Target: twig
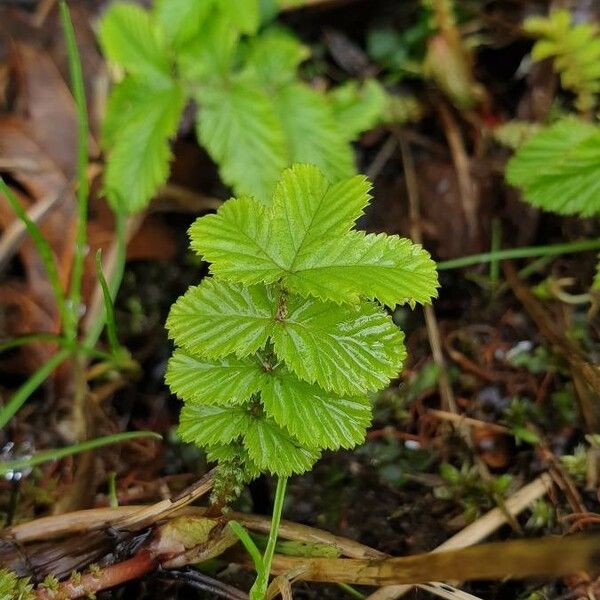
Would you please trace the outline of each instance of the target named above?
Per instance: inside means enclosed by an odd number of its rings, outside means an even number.
[[[473,180],[471,174],[469,160],[458,126],[450,110],[443,100],[435,104],[442,121],[455,168],[460,192],[460,196],[468,230],[471,241],[476,241],[479,234],[478,211],[478,201]]]
[[[440,332],[434,309],[430,304],[423,307],[428,336],[434,361],[439,371],[438,377],[440,394],[444,408],[452,413],[458,414],[458,410],[450,382],[443,353]],[[397,131],[396,134],[400,147],[405,176],[406,185],[409,202],[410,230],[412,239],[417,243],[422,244],[422,238],[420,224],[420,206],[418,186],[414,164],[409,147],[402,133]]]

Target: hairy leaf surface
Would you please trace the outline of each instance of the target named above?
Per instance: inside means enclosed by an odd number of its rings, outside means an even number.
[[[273,341],[276,354],[285,361],[287,366],[301,378],[310,383],[318,383],[323,389],[342,394],[360,395],[369,390],[376,390],[385,386],[390,378],[398,374],[405,356],[402,333],[383,310],[373,304],[364,304],[356,308],[294,297],[290,297],[287,303],[287,313],[282,321],[278,322],[273,334]]]
[[[264,286],[248,287],[207,278],[198,286],[190,288],[172,307],[166,325],[170,337],[178,345],[195,354],[212,358],[222,358],[234,353],[239,357],[245,357],[255,352],[265,344],[272,330],[274,310],[272,299]]]
[[[366,396],[339,396],[326,392],[319,387],[300,380],[287,370],[280,368],[271,374],[265,381],[261,396],[266,413],[270,416],[281,426],[292,432],[296,438],[306,446],[332,449],[351,448],[363,441],[366,430],[371,420],[371,404]]]

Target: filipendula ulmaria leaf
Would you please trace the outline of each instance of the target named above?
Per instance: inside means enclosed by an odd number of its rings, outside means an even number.
[[[292,432],[295,438],[307,446],[331,449],[351,448],[364,441],[366,430],[371,421],[371,404],[367,396],[339,396],[325,391],[318,386],[302,381],[283,367],[279,367],[266,378],[261,397],[265,412],[275,420],[277,424]]]
[[[211,406],[195,403],[185,403],[180,414],[180,420],[178,434],[183,441],[203,447],[229,444],[247,432],[254,419],[248,412],[246,408],[240,407],[229,407]]]
[[[190,354],[178,348],[169,360],[165,380],[172,392],[185,401],[225,406],[242,403],[248,400],[262,388],[268,377],[255,357],[239,359],[234,356],[216,360],[211,360]]]
[[[101,21],[99,31],[99,39],[105,54],[108,59],[125,68],[129,72],[151,78],[168,79],[170,72],[170,66],[164,33],[153,21],[150,14],[135,4],[117,2],[110,6]]]
[[[436,297],[438,284],[435,264],[431,259],[429,253],[407,239],[383,234],[368,234],[358,231],[352,231],[337,239],[323,240],[322,244],[312,252],[299,252],[294,264],[294,270],[284,276],[283,282],[291,290],[303,295],[308,294],[322,299],[338,302],[355,302],[360,298],[375,299],[390,307],[407,302],[429,303],[432,297]]]
[[[509,183],[522,188],[525,199],[536,207],[562,214],[578,214],[582,216],[590,216],[600,212],[600,128],[594,124],[567,117],[535,135],[522,146],[508,164],[506,175]]]
[[[195,354],[212,358],[222,358],[234,353],[239,357],[245,357],[255,352],[265,344],[271,332],[274,321],[274,302],[264,286],[243,286],[207,278],[198,286],[192,287],[172,305],[166,324],[170,337],[178,345]]]
[[[280,27],[273,27],[250,40],[244,68],[246,72],[254,77],[271,92],[276,93],[281,86],[291,83],[296,77],[296,72],[298,65],[309,57],[310,53],[309,49],[304,45],[292,34]]]
[[[161,24],[166,36],[173,45],[179,48],[187,42],[200,34],[203,23],[210,12],[213,8],[214,0],[156,0],[154,8],[154,14],[157,21]]]
[[[118,134],[111,132],[114,137],[114,145],[109,152],[104,183],[108,197],[113,205],[122,199],[125,203],[123,209],[129,212],[135,212],[144,208],[159,186],[168,179],[170,155],[169,139],[175,134],[184,104],[184,92],[178,84],[165,81],[164,86],[150,88],[144,104],[130,110],[131,117]]]
[[[337,121],[325,95],[301,83],[293,83],[283,87],[273,95],[273,101],[286,136],[290,154],[291,162],[307,162],[318,166],[331,181],[335,181],[352,176],[355,172],[353,152],[347,138],[341,131],[346,123]]]
[[[382,308],[368,302],[354,307],[292,296],[287,299],[285,314],[274,329],[272,337],[276,354],[295,373],[307,382],[319,384],[323,389],[341,394],[360,395],[369,390],[381,389],[399,372],[405,357],[403,335]]]
[[[320,456],[320,452],[316,449],[309,449],[303,446],[273,421],[263,416],[263,418],[253,418],[248,425],[247,429],[244,433],[244,444],[252,461],[262,471],[266,471],[282,477],[287,477],[293,474],[299,474],[310,469]]]
[[[264,211],[260,209],[257,202],[247,199],[229,200],[215,215],[199,218],[190,230],[193,248],[211,263],[211,272],[225,278],[249,284],[261,281],[268,283],[281,279],[286,286],[299,293],[337,302],[355,302],[361,297],[378,300],[391,306],[408,300],[425,303],[437,294],[437,277],[434,263],[420,246],[395,236],[375,235],[354,231],[335,237],[348,230],[368,202],[368,185],[362,177],[355,177],[329,186],[314,167],[296,166],[283,174],[272,209]]]
[[[280,173],[288,164],[288,154],[284,135],[281,124],[276,116],[269,96],[256,84],[238,79],[225,84],[203,88],[197,98],[200,105],[197,126],[197,136],[220,167],[221,178],[239,194],[249,194],[266,203],[270,200],[276,182]]]

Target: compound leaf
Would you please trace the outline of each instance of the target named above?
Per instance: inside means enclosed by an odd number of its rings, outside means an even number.
[[[237,194],[248,194],[266,203],[270,200],[276,181],[288,162],[288,154],[282,127],[274,112],[271,99],[258,85],[238,79],[230,82],[226,85],[207,87],[198,95],[200,109],[198,117],[197,134],[199,139],[220,167],[220,173],[224,182],[233,187]]]
[[[506,174],[509,183],[522,188],[525,199],[533,205],[543,209],[567,215],[576,214],[583,216],[591,216],[600,212],[600,128],[592,124],[572,118],[566,118],[535,135],[524,144],[509,162]]]
[[[221,10],[230,20],[233,26],[237,28],[242,32],[248,34],[255,34],[260,23],[260,13],[259,0],[216,0]]]
[[[287,313],[274,329],[272,337],[276,353],[294,373],[309,383],[318,383],[323,389],[340,394],[357,395],[384,387],[390,379],[398,374],[405,356],[402,334],[385,312],[374,304],[365,303],[356,308],[294,297],[287,300]]]
[[[251,419],[244,436],[244,444],[253,463],[262,470],[283,477],[301,473],[309,470],[319,457],[320,452],[303,447],[274,422],[265,418],[259,419]]]
[[[178,348],[169,360],[165,380],[173,393],[183,400],[198,403],[225,406],[242,403],[250,399],[252,395],[258,392],[266,381],[267,376],[255,358],[243,358],[229,357],[213,361],[189,354]]]
[[[179,436],[184,442],[193,443],[202,447],[206,446],[225,445],[240,437],[247,431],[253,420],[245,408],[237,407],[229,407],[211,406],[195,403],[185,403],[181,411],[178,432]]]
[[[125,68],[131,73],[153,78],[164,79],[169,77],[170,67],[164,34],[160,28],[154,23],[149,13],[135,4],[119,2],[111,5],[105,14],[100,24],[99,35],[100,42],[107,58]]]
[[[119,206],[128,212],[135,212],[144,208],[159,186],[168,179],[170,155],[169,139],[175,134],[184,104],[184,92],[178,84],[164,81],[164,85],[147,87],[130,80],[117,89],[112,105],[112,109],[121,108],[127,115],[127,123],[122,117],[113,117],[105,126],[105,138],[114,143],[109,153],[105,175],[105,186],[109,200],[114,205],[120,205],[121,198],[126,206]],[[145,90],[146,96],[141,96]],[[116,129],[122,125],[121,130]]]
[[[272,210],[263,209],[257,202],[247,198],[229,200],[217,213],[198,219],[190,231],[193,248],[211,264],[211,272],[222,277],[248,284],[263,282],[269,283],[281,279],[288,288],[299,293],[337,302],[356,302],[360,297],[378,300],[391,306],[407,301],[426,303],[437,293],[437,278],[434,263],[422,248],[405,239],[348,230],[368,202],[368,182],[359,176],[330,185],[316,167],[299,165],[285,171],[277,189]]]
[[[364,396],[353,397],[349,396],[342,397],[326,392],[319,387],[300,380],[287,370],[279,368],[268,377],[261,393],[262,400],[266,413],[274,419],[276,423],[291,432],[303,445],[329,449],[352,448],[364,440],[366,429],[371,421],[371,404],[368,398]]]
[[[264,285],[247,287],[207,278],[198,286],[192,287],[174,303],[171,309],[166,326],[169,331],[169,336],[178,345],[193,353],[212,358],[222,358],[232,354],[242,357],[252,354],[264,345],[268,338],[273,326],[273,301]]]

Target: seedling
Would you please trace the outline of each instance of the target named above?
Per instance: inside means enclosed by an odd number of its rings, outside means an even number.
[[[273,524],[280,516],[286,477],[309,470],[325,449],[352,448],[362,442],[371,419],[369,393],[383,388],[400,372],[405,355],[403,335],[384,308],[404,303],[427,303],[436,295],[437,281],[435,265],[423,248],[397,236],[366,234],[352,227],[369,202],[369,182],[360,175],[331,184],[316,166],[297,165],[283,172],[270,207],[248,197],[231,198],[213,215],[201,217],[190,227],[191,247],[210,263],[210,276],[175,302],[166,323],[170,336],[178,346],[170,360],[165,380],[184,402],[178,431],[182,439],[207,449],[209,459],[220,463],[212,498],[222,504],[239,493],[242,485],[264,472],[279,476],[278,499]]]

